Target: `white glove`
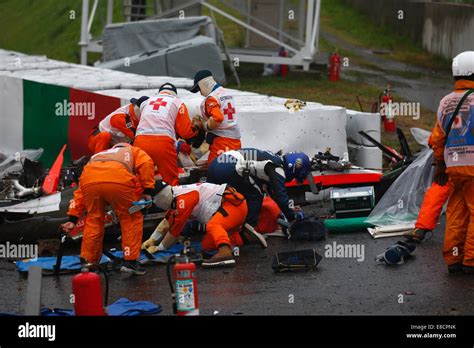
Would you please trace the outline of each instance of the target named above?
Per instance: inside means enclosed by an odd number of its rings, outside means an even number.
[[[163,248],[161,242],[159,246],[155,246],[155,245],[150,247],[146,249],[150,254],[153,254],[159,251],[161,251],[165,249]]]
[[[150,238],[144,242],[141,247],[141,249],[148,249],[156,245],[157,240],[153,239],[154,238]]]
[[[167,219],[163,219],[152,234],[149,239],[145,241],[142,245],[142,249],[148,249],[151,247],[155,246],[157,241],[162,237],[162,235],[168,232],[170,225]]]
[[[177,239],[177,238],[173,236],[169,233],[167,233],[160,244],[158,246],[154,245],[147,248],[146,250],[150,253],[152,254],[157,252],[160,251],[166,250],[176,243]]]

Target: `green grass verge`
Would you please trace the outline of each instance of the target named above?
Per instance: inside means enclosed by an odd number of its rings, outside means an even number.
[[[294,98],[306,101],[318,102],[327,105],[336,105],[359,111],[360,107],[357,98],[359,96],[364,112],[370,112],[372,106],[378,99],[381,89],[368,84],[342,79],[336,83],[328,80],[326,74],[292,72],[285,78],[277,76],[261,77],[263,69],[260,64],[242,64],[237,69],[241,83],[240,90],[248,91],[286,98]],[[406,117],[399,117],[395,119],[397,126],[404,130],[409,145],[415,150],[420,148],[409,132],[409,128],[417,127],[429,130],[433,128],[436,117],[435,113],[422,108],[420,120],[416,120]],[[382,133],[382,142],[386,145],[399,150],[399,143],[396,134]],[[238,88],[232,79],[232,75],[228,73],[228,88]],[[397,101],[404,101],[398,97]]]
[[[375,101],[381,91],[377,88],[369,85],[343,80],[336,83],[329,81],[326,77],[316,73],[306,73],[292,72],[285,78],[277,76],[261,77],[263,69],[261,64],[242,64],[238,69],[238,73],[241,81],[241,85],[240,89],[268,95],[312,101],[330,105],[338,105],[353,109],[360,110],[355,96],[359,96],[362,100],[366,101],[365,106],[368,110],[370,105]],[[228,83],[229,87],[236,88],[235,82]],[[231,75],[228,74],[230,82],[232,80]]]
[[[450,64],[447,60],[439,56],[433,55],[422,49],[420,45],[414,43],[406,36],[395,33],[389,27],[376,25],[364,14],[349,6],[342,0],[323,0],[321,7],[321,25],[324,30],[340,37],[348,42],[368,49],[377,50],[391,50],[387,57],[389,58],[424,67],[436,70],[450,70]],[[322,48],[329,51],[333,50],[335,46],[322,39]]]
[[[0,47],[4,49],[17,51],[28,54],[46,55],[50,58],[69,62],[78,63],[80,59],[80,51],[79,47],[82,1],[78,0],[0,0]],[[107,1],[100,1],[92,28],[93,37],[99,37],[106,22],[106,11]],[[121,1],[114,1],[114,21],[122,21]]]

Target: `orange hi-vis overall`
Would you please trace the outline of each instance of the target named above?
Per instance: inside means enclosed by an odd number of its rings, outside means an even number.
[[[432,231],[436,228],[440,214],[444,205],[448,200],[449,196],[451,195],[452,189],[451,185],[447,184],[443,186],[433,182],[429,189],[426,191],[423,202],[421,206],[415,226],[417,228]]]
[[[163,179],[163,181],[173,186],[178,185],[178,176],[179,172],[176,145],[177,136],[186,140],[193,138],[197,135],[197,131],[192,124],[185,104],[178,97],[162,91],[157,97],[151,98],[142,104],[141,118],[137,130],[134,145],[144,150],[152,159]]]
[[[440,185],[434,182],[433,182],[429,189],[426,191],[418,216],[415,226],[416,228],[421,229],[432,231],[436,228],[442,209],[444,205],[447,201],[452,191],[452,187],[449,185]],[[428,142],[430,147],[432,147],[431,136]]]
[[[120,221],[122,236],[122,246],[125,260],[135,260],[139,257],[142,240],[143,226],[143,216],[140,211],[130,215],[128,210],[139,197],[136,190],[137,185],[146,190],[152,190],[155,184],[154,175],[154,166],[150,157],[141,149],[126,144],[120,145],[94,155],[85,167],[80,179],[79,187],[74,193],[74,197],[70,204],[68,215],[79,218],[87,211],[81,248],[81,257],[90,262],[97,262],[101,259],[104,233],[105,210],[107,205],[111,205]]]
[[[446,263],[450,265],[461,263],[467,266],[474,266],[474,94],[469,95],[463,104],[458,115],[454,121],[448,136],[447,125],[461,99],[468,89],[474,89],[474,81],[460,80],[455,82],[455,91],[444,97],[440,102],[437,121],[431,136],[431,141],[436,160],[445,162],[452,192],[449,198],[446,216],[446,227],[443,253]]]
[[[88,149],[94,154],[101,152],[119,143],[129,143],[133,141],[135,134],[135,132],[138,122],[134,109],[134,105],[130,103],[119,108],[107,116],[90,132],[88,140]]]
[[[224,88],[218,85],[217,88],[212,91],[201,104],[201,113],[206,122],[210,117],[220,126],[214,130],[210,130],[207,139],[211,139],[209,151],[208,165],[222,153],[232,150],[237,150],[241,148],[241,135],[238,123],[238,114],[235,102],[231,94]]]
[[[245,221],[247,213],[247,205],[244,197],[233,188],[226,185],[218,185],[207,183],[199,183],[197,184],[178,186],[173,187],[173,193],[175,209],[168,211],[167,218],[171,226],[169,231],[174,237],[178,237],[181,233],[188,219],[195,219],[201,223],[206,225],[206,233],[202,241],[202,246],[204,250],[213,250],[224,244],[230,246],[234,245],[236,240],[241,244],[239,233]]]

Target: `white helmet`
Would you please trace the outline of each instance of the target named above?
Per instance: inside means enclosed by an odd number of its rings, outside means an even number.
[[[459,54],[453,58],[452,69],[453,75],[456,79],[456,77],[466,77],[474,74],[474,51],[466,51]]]
[[[154,204],[159,208],[166,211],[170,209],[172,205],[173,199],[173,194],[171,186],[163,182],[158,182],[160,183],[156,184],[155,190],[156,194],[153,199]]]

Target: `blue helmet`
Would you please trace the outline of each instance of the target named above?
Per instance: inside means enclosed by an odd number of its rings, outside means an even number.
[[[309,157],[305,153],[299,152],[291,152],[283,155],[284,167],[287,182],[295,179],[300,185],[304,182],[308,175],[311,171],[311,163]]]

